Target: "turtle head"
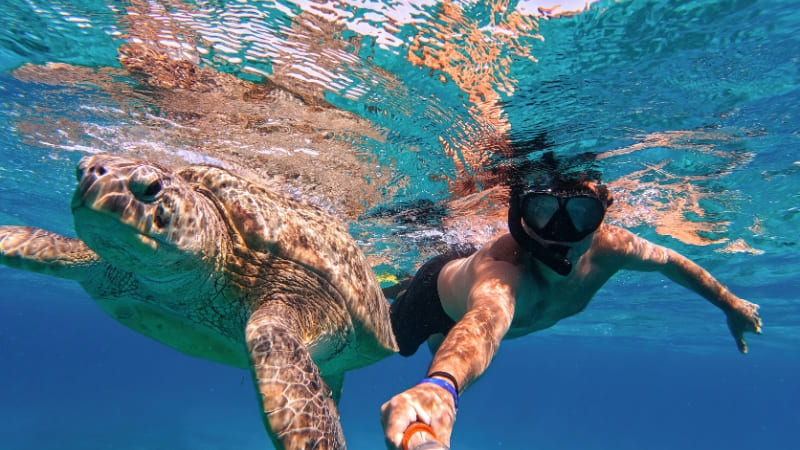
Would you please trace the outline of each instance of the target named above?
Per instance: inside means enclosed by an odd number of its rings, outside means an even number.
[[[169,169],[154,163],[108,155],[95,155],[81,159],[77,172],[78,184],[71,203],[77,234],[90,248],[112,264],[124,270],[137,273],[152,279],[169,279],[212,265],[220,245],[214,231],[219,229],[217,211],[207,198]]]

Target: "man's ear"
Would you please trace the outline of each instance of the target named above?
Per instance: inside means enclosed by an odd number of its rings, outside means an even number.
[[[610,207],[614,202],[614,198],[613,193],[609,190],[607,186],[603,184],[597,184],[595,188],[598,195],[601,200],[605,198],[605,204],[606,208]]]

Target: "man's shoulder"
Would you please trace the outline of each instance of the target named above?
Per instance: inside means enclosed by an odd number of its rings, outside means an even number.
[[[487,261],[501,261],[515,265],[520,264],[521,249],[510,233],[506,232],[495,236],[488,242],[473,256],[476,260]]]
[[[625,245],[638,239],[636,235],[626,229],[616,226],[603,223],[596,233],[594,241],[597,244],[611,247],[615,247],[619,245]]]
[[[597,257],[623,257],[640,244],[644,240],[628,230],[613,225],[603,224],[595,234],[591,247],[592,253]]]
[[[623,265],[652,258],[654,254],[665,248],[653,243],[646,239],[638,236],[632,232],[623,228],[609,225],[606,225],[596,237],[592,245],[592,251],[597,258],[609,258],[608,260],[615,261]]]

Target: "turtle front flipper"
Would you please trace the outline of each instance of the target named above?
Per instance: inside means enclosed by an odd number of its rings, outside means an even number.
[[[246,338],[255,384],[259,393],[265,421],[271,438],[278,449],[319,449],[334,450],[345,449],[345,443],[337,409],[328,386],[322,378],[318,368],[313,361],[301,338],[300,324],[295,309],[279,303],[267,303],[256,310],[247,322]]]
[[[45,230],[28,227],[16,226],[0,226],[0,263],[7,266],[69,279],[80,281],[87,278],[100,261],[99,256],[91,250],[79,239],[62,236]]]

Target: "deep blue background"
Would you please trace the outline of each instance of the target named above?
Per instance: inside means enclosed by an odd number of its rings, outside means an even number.
[[[607,1],[574,20],[541,22],[545,42],[529,42],[539,62],[514,61],[511,75],[518,78],[515,94],[503,105],[512,127],[511,137],[524,140],[543,131],[566,154],[619,149],[674,132],[689,132],[687,138],[606,162],[605,175],[609,182],[666,159],[673,161],[666,171],[677,177],[727,174],[702,186],[721,194],[719,205],[707,198],[716,220],[730,221],[729,233],[712,237],[741,238],[762,255],[716,253],[721,246],[693,247],[655,233],[648,222],[633,231],[688,254],[744,298],[761,304],[765,335],[749,337],[750,355],[738,355],[718,312],[698,299],[681,304],[673,284],[618,276],[608,289],[624,293],[626,299],[599,298],[584,313],[547,331],[504,343],[487,374],[463,396],[453,441],[455,450],[486,449],[799,449],[800,409],[796,406],[800,381],[797,232],[800,227],[798,145],[798,31],[800,5],[797,0]],[[79,449],[163,450],[261,449],[269,447],[248,372],[190,358],[122,327],[96,307],[75,283],[0,268],[0,450]],[[4,224],[25,224],[71,234],[68,205],[78,153],[67,149],[94,142],[82,134],[82,125],[121,125],[100,110],[85,109],[101,99],[92,91],[20,81],[5,73],[0,78],[0,211]],[[0,69],[6,71],[25,63],[63,62],[94,67],[115,66],[119,42],[109,36],[118,22],[104,2],[26,0],[0,3],[6,26],[0,27]],[[390,130],[379,156],[398,160],[412,197],[431,187],[427,171],[445,161],[438,134],[456,141],[463,113],[462,92],[409,64],[403,55],[362,47],[361,52],[410,87],[409,104],[396,104],[396,112],[415,111],[410,115],[367,115]],[[383,448],[378,407],[392,395],[414,384],[424,373],[430,357],[424,348],[411,360],[396,356],[348,375],[340,408],[350,450]],[[20,124],[66,120],[74,121],[71,138],[20,131]],[[363,101],[349,103],[331,94],[330,101],[357,114],[375,106]],[[92,18],[91,29],[66,20],[62,8]],[[379,96],[375,103],[391,112],[392,101]],[[698,130],[718,130],[720,135],[693,134]],[[408,145],[419,145],[419,152],[407,152]],[[739,154],[737,164],[725,158]]]
[[[798,358],[751,337],[751,354],[738,355],[733,344],[718,351],[693,354],[644,341],[638,342],[620,338],[568,337],[546,332],[505,342],[488,373],[463,396],[454,434],[453,449],[509,448],[514,449],[790,449],[795,448],[800,412],[795,403],[800,389]],[[253,389],[248,372],[188,357],[128,330],[106,316],[74,283],[2,269],[7,280],[0,303],[0,447],[14,449],[268,449],[267,437],[260,422]],[[378,408],[383,401],[416,382],[428,365],[429,353],[424,347],[410,360],[397,356],[348,374],[340,410],[350,449],[383,448]]]

